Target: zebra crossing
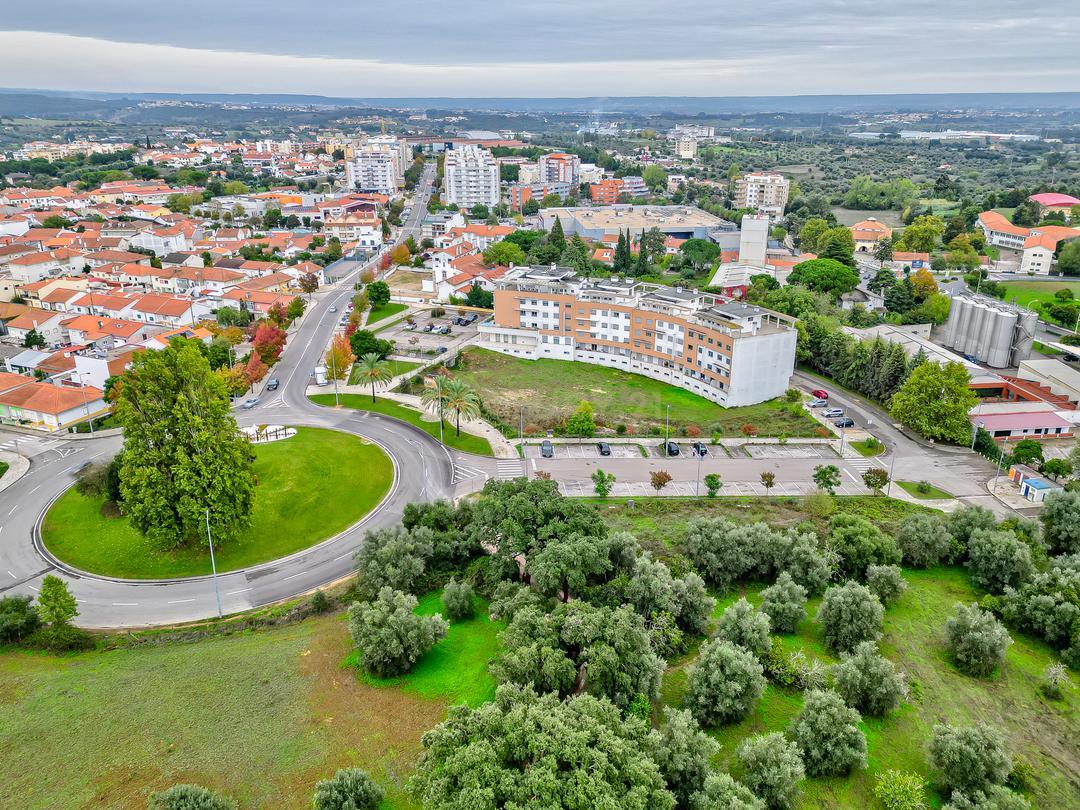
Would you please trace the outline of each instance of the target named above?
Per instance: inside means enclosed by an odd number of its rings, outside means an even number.
[[[497,471],[497,478],[503,480],[507,480],[521,477],[526,474],[522,459],[498,459],[496,463]]]
[[[7,438],[0,442],[0,449],[12,452],[18,451],[21,455],[29,457],[40,455],[51,450],[56,450],[63,444],[65,440],[47,438],[27,437]]]
[[[479,468],[461,464],[454,462],[453,469],[452,483],[456,484],[474,477],[481,476],[487,477],[487,472]]]
[[[859,472],[860,474],[876,467],[885,467],[877,459],[858,456],[860,457],[844,458],[845,463]]]

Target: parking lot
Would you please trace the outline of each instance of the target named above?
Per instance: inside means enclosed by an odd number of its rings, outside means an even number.
[[[553,458],[571,459],[594,459],[603,458],[600,453],[595,440],[578,444],[568,444],[552,443]],[[636,444],[610,444],[610,458],[641,458],[642,454],[640,446]],[[526,445],[525,452],[526,458],[541,458],[541,444],[530,444]]]
[[[477,326],[481,318],[466,327],[453,322],[459,316],[456,310],[448,309],[443,317],[432,318],[427,310],[416,310],[411,312],[408,317],[414,324],[409,323],[407,319],[378,332],[378,336],[393,341],[397,346],[400,352],[437,350],[441,347],[454,348],[474,339],[477,334]],[[448,330],[450,334],[442,334],[435,330]]]
[[[648,482],[628,482],[616,481],[610,493],[610,497],[642,497],[651,496],[688,497],[704,495],[704,487],[692,481],[673,481],[658,493]],[[720,492],[723,496],[744,495],[805,496],[817,491],[817,486],[812,481],[794,482],[779,482],[769,491],[758,481],[741,482],[737,481],[725,481]],[[578,480],[576,481],[560,482],[560,489],[566,495],[576,497],[588,497],[594,495],[594,483],[590,480]],[[836,495],[865,495],[867,491],[863,484],[844,482],[836,490]]]
[[[821,458],[836,458],[836,453],[827,445],[822,444],[804,445],[746,444],[740,447],[750,458],[786,458],[790,459]]]

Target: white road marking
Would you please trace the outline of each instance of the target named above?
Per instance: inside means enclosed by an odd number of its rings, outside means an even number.
[[[16,578],[17,580],[17,576],[10,570],[7,571],[7,572],[12,578]]]
[[[844,471],[857,485],[859,481],[850,471],[845,468]]]
[[[242,589],[229,592],[226,593],[226,595],[234,595],[247,592],[254,589],[249,587],[249,588]]]
[[[114,602],[111,606],[138,606],[138,603],[118,602]]]
[[[18,507],[16,506],[14,506],[9,512],[8,514],[10,515],[14,513]]]
[[[303,571],[295,574],[284,577],[282,581],[284,581],[304,575],[308,572]]]
[[[195,601],[193,597],[192,599],[176,600],[172,600],[167,603],[169,604],[178,604],[189,603]]]
[[[39,485],[30,490],[27,494],[32,494],[38,490],[42,485],[39,484]]]

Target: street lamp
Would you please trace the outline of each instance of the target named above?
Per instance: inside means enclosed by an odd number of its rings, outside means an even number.
[[[523,477],[527,477],[527,464],[525,448],[523,437],[524,415],[524,404],[519,404],[519,448],[521,453],[522,463],[522,473]]]
[[[841,458],[843,453],[845,441],[846,428],[841,428],[840,435],[840,441],[839,454]]]
[[[699,492],[701,477],[701,462],[703,454],[700,449],[694,450],[697,455],[697,468],[695,484],[695,497],[699,496]]]
[[[665,457],[670,457],[669,446],[669,432],[670,410],[670,404],[666,404],[665,427],[665,435],[664,450]]]
[[[220,593],[217,577],[215,560],[209,518],[209,508],[207,507],[205,511],[205,517],[212,568],[212,576],[214,585],[217,607],[218,617],[222,618],[223,616]]]

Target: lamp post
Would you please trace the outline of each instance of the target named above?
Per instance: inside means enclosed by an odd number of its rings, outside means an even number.
[[[665,457],[670,457],[669,446],[669,432],[670,410],[670,404],[666,404],[665,425],[665,432],[664,453]]]
[[[843,455],[844,446],[845,442],[846,428],[841,428],[840,437],[840,441],[839,454],[842,459]]]
[[[703,454],[700,450],[695,450],[697,457],[697,468],[695,484],[695,497],[699,496],[699,492],[701,479],[701,462]]]
[[[891,488],[893,476],[893,472],[897,453],[896,452],[895,447],[894,449],[890,463],[889,472],[889,478],[886,491],[886,496],[891,496]]]
[[[436,376],[437,395],[438,403],[439,427],[439,437],[440,443],[444,443],[443,428],[443,400],[441,388],[441,374]]]
[[[527,477],[527,464],[525,448],[523,437],[524,415],[524,406],[522,403],[519,407],[519,448],[521,453],[522,463],[522,473],[523,477]]]
[[[216,571],[216,564],[214,554],[209,518],[209,508],[207,507],[205,511],[205,517],[212,568],[212,576],[214,584],[218,616],[219,618],[223,617],[220,593]]]

